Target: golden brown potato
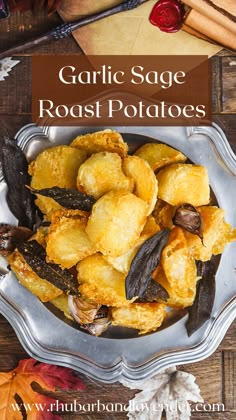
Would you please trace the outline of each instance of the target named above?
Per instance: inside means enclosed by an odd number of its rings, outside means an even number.
[[[152,278],[164,287],[167,292],[168,292],[169,296],[168,300],[164,302],[163,303],[170,307],[177,308],[183,308],[188,307],[192,305],[194,301],[196,291],[195,288],[191,289],[186,294],[186,290],[176,292],[175,287],[170,284],[166,277],[163,269],[161,265],[159,265],[152,275]]]
[[[215,206],[202,206],[197,209],[201,216],[203,223],[203,244],[199,237],[188,232],[184,231],[185,236],[191,253],[196,260],[206,261],[210,259],[213,253],[215,255],[221,253],[227,243],[236,239],[235,235],[235,231],[224,221],[224,210]]]
[[[104,255],[117,256],[124,254],[132,248],[136,243],[144,227],[147,217],[147,204],[142,200],[131,193],[123,190],[113,190],[101,197],[94,205],[86,227],[86,231],[91,241],[98,251],[102,252]]]
[[[166,312],[165,309],[165,305],[158,303],[133,303],[128,306],[129,307],[112,308],[111,313],[111,317],[112,325],[117,326],[123,326],[140,330],[138,334],[144,334],[151,331],[155,331],[162,323],[165,317]]]
[[[146,240],[160,231],[160,227],[156,224],[155,220],[152,216],[148,216],[147,221],[142,232],[140,237],[137,242],[136,245],[124,254],[117,257],[108,256],[104,256],[104,258],[112,267],[121,272],[127,274],[130,268],[131,263],[138,250],[141,246]]]
[[[157,199],[157,195],[158,189],[157,180],[153,171],[147,162],[137,156],[127,156],[123,162],[123,170],[126,175],[134,180],[134,194],[138,197],[147,202],[148,206],[148,214],[151,214],[155,206]]]
[[[122,161],[120,156],[117,153],[103,152],[93,154],[90,158],[89,158],[80,166],[77,179],[77,185],[78,189],[81,189],[87,193],[93,196],[97,199],[106,193],[114,189],[122,189],[132,191],[134,186],[134,182],[132,179],[125,176],[122,170]]]
[[[97,303],[109,306],[124,306],[129,305],[131,301],[126,300],[125,289],[125,275],[112,268],[105,260],[102,255],[97,253],[80,261],[77,265],[79,288],[80,293],[87,298],[92,300]]]
[[[67,210],[65,211],[59,211],[53,214],[52,218],[52,222],[49,228],[48,234],[46,237],[46,249],[48,262],[53,262],[60,265],[63,268],[70,268],[75,265],[82,259],[90,255],[94,254],[96,250],[89,239],[87,233],[84,231],[87,224],[87,220],[86,213],[78,210]]]
[[[42,302],[46,302],[51,300],[62,294],[62,291],[56,287],[46,280],[39,277],[31,268],[26,262],[22,255],[16,250],[9,256],[8,260],[12,270],[22,285],[39,298]]]
[[[161,259],[161,263],[166,277],[171,287],[177,295],[187,299],[195,296],[197,276],[196,264],[194,259],[190,254],[187,241],[181,228],[175,226],[172,230],[167,244],[164,249],[162,253]]]
[[[138,156],[148,162],[152,169],[155,171],[167,165],[174,163],[184,163],[187,159],[187,157],[179,151],[165,144],[147,143],[140,147],[134,154]]]
[[[155,218],[156,222],[160,227],[162,229],[167,228],[172,229],[173,225],[172,219],[175,213],[176,209],[176,207],[174,207],[169,204],[164,202],[160,200],[158,200],[158,206],[155,206],[154,213],[153,211],[153,215]],[[161,206],[159,202],[161,201]]]
[[[73,317],[71,316],[69,307],[68,302],[68,295],[64,293],[62,293],[62,294],[50,301],[56,308],[63,312],[66,317],[71,320],[73,320]]]
[[[72,141],[71,146],[79,149],[85,151],[89,156],[95,153],[102,152],[104,151],[118,153],[122,157],[126,156],[128,152],[128,145],[124,141],[120,133],[108,129],[106,130],[79,136]]]
[[[35,161],[32,162],[29,166],[29,172],[32,177],[31,183],[31,187],[37,189],[49,188],[55,186],[63,188],[76,188],[76,180],[79,167],[85,161],[87,154],[84,152],[71,147],[63,145],[65,146],[57,146],[46,150],[39,154]],[[56,201],[50,198],[41,196],[38,195],[36,202],[37,205],[44,214],[50,216],[52,212],[63,208]]]
[[[217,255],[222,253],[223,252],[225,247],[227,244],[236,240],[236,228],[232,228],[229,223],[224,222],[220,230],[219,236],[214,245],[212,249],[212,251],[213,255]]]
[[[155,218],[151,215],[149,216],[148,216],[147,220],[142,232],[141,233],[141,237],[145,238],[145,240],[156,234],[156,233],[160,231],[160,227],[156,222]]]
[[[188,203],[196,207],[208,204],[210,197],[210,190],[207,170],[204,166],[200,166],[191,164],[174,164],[164,168],[157,174],[158,186],[158,197],[163,200],[172,205],[177,206],[184,203]]]

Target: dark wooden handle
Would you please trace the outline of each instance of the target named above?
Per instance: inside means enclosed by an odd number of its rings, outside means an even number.
[[[10,56],[16,55],[28,49],[41,44],[52,40],[56,40],[65,38],[71,34],[75,30],[92,23],[110,16],[124,11],[131,10],[146,2],[147,0],[126,0],[120,4],[111,8],[105,10],[91,15],[86,16],[72,23],[65,23],[55,28],[43,35],[27,42],[11,48],[4,51],[0,52],[0,59]]]

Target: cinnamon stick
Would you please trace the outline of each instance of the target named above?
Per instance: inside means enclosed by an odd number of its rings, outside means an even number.
[[[221,26],[232,32],[236,35],[236,1],[234,0],[184,0],[184,3],[191,7],[202,15],[207,17]]]
[[[182,29],[186,32],[192,35],[209,42],[212,42],[212,40],[205,35],[200,32],[189,26],[184,23],[181,28]]]
[[[196,31],[201,33],[205,36],[220,44],[221,45],[234,51],[236,51],[236,38],[235,33],[227,29],[208,17],[199,13],[196,10],[192,9],[185,20],[185,24],[192,28]]]

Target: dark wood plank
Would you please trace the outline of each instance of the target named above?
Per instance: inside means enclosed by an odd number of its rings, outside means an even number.
[[[222,73],[225,77],[222,77],[222,112],[225,113],[235,113],[236,111],[236,56],[232,57],[222,57]]]
[[[220,127],[224,132],[231,146],[232,150],[236,153],[236,115],[232,113],[232,114],[225,115],[227,114],[217,114],[213,115],[212,119],[215,123],[219,125]]]
[[[224,339],[220,345],[219,348],[221,351],[231,351],[236,352],[236,319],[231,325]]]
[[[181,370],[183,370],[192,374],[196,377],[196,382],[200,388],[202,397],[203,397],[205,402],[210,403],[216,403],[221,402],[222,395],[221,372],[221,351],[216,351],[212,356],[198,363],[193,363],[181,366]],[[209,387],[209,383],[212,385]]]
[[[12,13],[9,19],[1,20],[0,31],[0,51],[1,51],[38,36],[62,23],[62,21],[56,12],[49,16],[43,11],[34,16],[29,10],[23,14],[21,13]],[[24,52],[27,54],[69,54],[80,54],[81,51],[78,45],[75,41],[72,35],[65,39],[57,41],[55,41],[35,47]]]
[[[231,351],[223,351],[222,355],[223,367],[222,365],[223,371],[222,369],[223,377],[223,399],[226,409],[229,410],[236,411],[236,352],[229,350]]]
[[[221,99],[222,95],[221,70],[221,57],[215,56],[214,55],[211,59],[212,69],[212,113],[217,113],[221,112],[221,106],[222,108]]]
[[[0,114],[16,115],[27,114],[31,114],[31,57],[19,57],[20,62],[12,69],[8,77],[4,81],[0,82]]]
[[[236,416],[231,412],[223,412],[225,413],[215,411],[215,412],[200,413],[196,412],[192,413],[192,414],[191,418],[197,420],[236,420]]]

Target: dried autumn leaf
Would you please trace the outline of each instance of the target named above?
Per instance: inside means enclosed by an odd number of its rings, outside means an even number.
[[[20,409],[19,398],[27,412],[27,420],[42,420],[47,418],[47,420],[58,420],[62,418],[52,413],[56,406],[56,400],[35,392],[31,386],[32,382],[37,382],[44,390],[54,392],[58,386],[63,390],[84,390],[84,385],[73,373],[71,369],[56,366],[43,363],[39,363],[35,360],[31,358],[25,360],[21,360],[16,368],[10,372],[0,372],[0,419],[7,419],[22,420],[22,415]],[[16,400],[16,395],[18,396]]]
[[[141,383],[139,382],[130,384],[130,382],[122,381],[122,384],[132,389],[139,389],[142,391],[135,395],[134,399],[129,402],[129,406],[131,409],[128,414],[128,418],[131,420],[161,420],[163,411],[165,410],[167,420],[189,420],[191,415],[191,410],[188,401],[197,402],[203,402],[198,385],[195,382],[195,377],[191,374],[181,371],[177,371],[175,366],[162,371],[152,378]]]

